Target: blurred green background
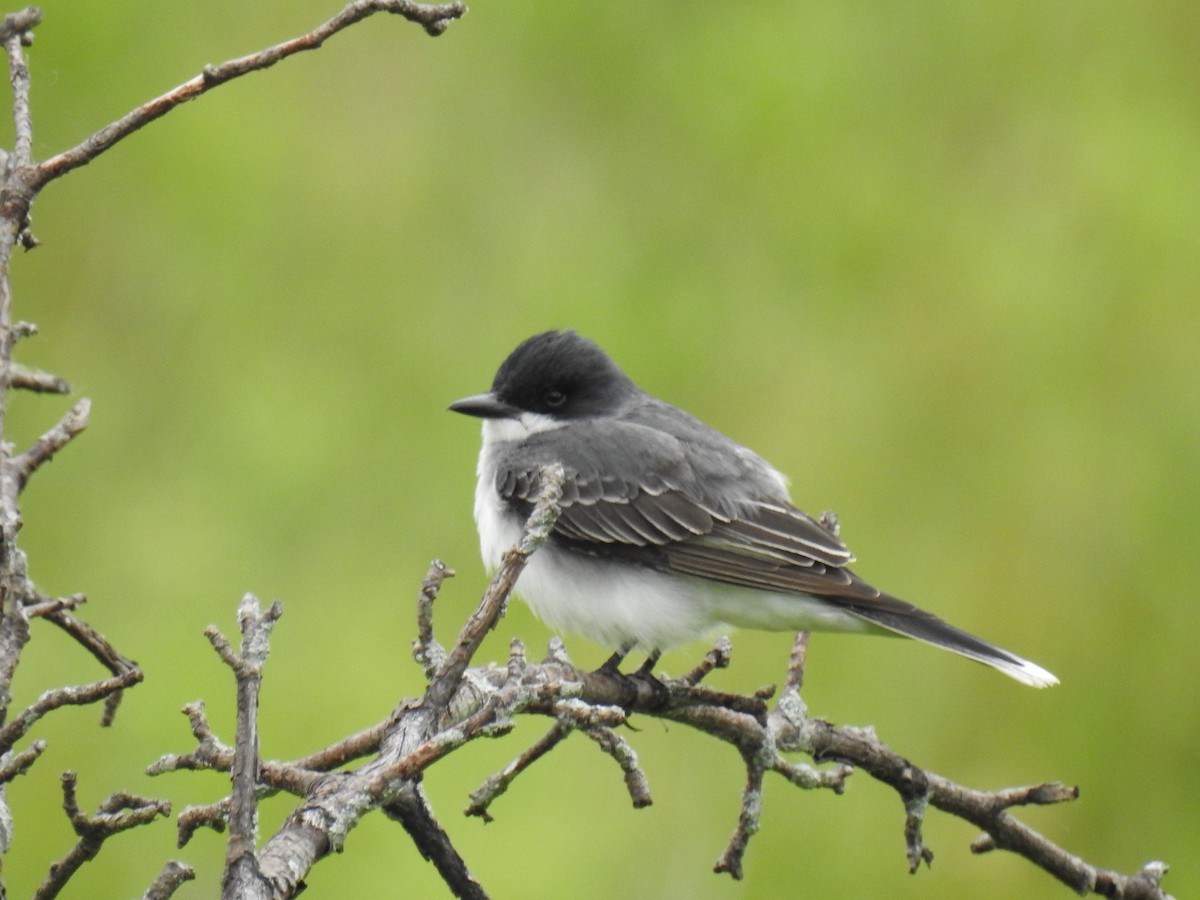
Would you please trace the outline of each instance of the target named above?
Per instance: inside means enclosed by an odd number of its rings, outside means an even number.
[[[437,631],[448,641],[484,588],[471,511],[478,424],[444,412],[447,402],[482,389],[516,342],[546,327],[573,327],[601,343],[638,382],[754,448],[792,477],[795,500],[810,511],[835,508],[864,577],[1047,666],[1064,684],[1044,693],[916,643],[820,635],[813,640],[806,698],[815,715],[875,727],[898,751],[942,774],[980,788],[1059,779],[1082,786],[1080,802],[1021,816],[1086,860],[1128,872],[1157,857],[1175,865],[1165,887],[1181,898],[1200,890],[1200,721],[1196,661],[1200,472],[1200,24],[1194,2],[640,4],[539,2],[481,3],[437,41],[393,16],[368,20],[314,52],[228,85],[168,116],[47,190],[33,211],[40,248],[15,260],[16,315],[42,327],[17,357],[62,375],[94,402],[92,427],[27,489],[23,545],[44,591],[88,593],[84,615],[147,671],[107,731],[92,708],[61,711],[34,730],[50,749],[9,791],[18,829],[3,871],[12,897],[26,896],[74,840],[59,807],[58,773],[75,768],[88,809],[117,789],[170,798],[177,809],[224,795],[218,775],[143,776],[148,762],[193,744],[179,706],[202,697],[219,732],[232,742],[232,680],[201,635],[210,622],[232,634],[243,591],[284,602],[263,691],[262,752],[273,759],[301,755],[375,721],[422,684],[409,654],[416,588],[431,557],[457,568],[438,605]],[[630,734],[655,792],[652,808],[631,810],[616,766],[576,738],[518,781],[488,826],[460,817],[470,791],[545,730],[531,719],[505,740],[476,744],[428,773],[434,809],[494,897],[1067,897],[1067,890],[1017,857],[968,853],[975,829],[934,813],[926,825],[933,870],[906,875],[900,805],[888,789],[855,775],[845,796],[802,792],[772,777],[742,883],[709,872],[735,823],[743,771],[733,750],[649,719]],[[337,10],[336,2],[48,2],[31,59],[36,154],[49,157],[202,68],[306,31]],[[375,815],[309,878],[312,897],[446,896],[400,829]],[[180,853],[168,820],[113,840],[66,897],[137,896],[172,855],[196,865],[203,879],[178,896],[215,896],[224,838],[204,832]],[[39,623],[16,680],[18,706],[50,686],[98,678],[95,665],[51,628]],[[781,679],[788,636],[737,634],[733,667],[713,683],[742,691]],[[21,395],[10,400],[10,435],[22,445],[52,424],[72,400]],[[482,654],[502,659],[514,634],[539,656],[549,632],[516,606]],[[687,669],[706,648],[697,644],[664,657],[665,671]],[[264,836],[292,806],[281,798],[264,806]],[[575,660],[596,665],[607,651],[573,639]]]

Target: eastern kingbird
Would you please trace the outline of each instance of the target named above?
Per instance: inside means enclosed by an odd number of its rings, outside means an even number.
[[[520,344],[500,366],[489,392],[456,401],[448,409],[484,419],[474,509],[485,564],[494,571],[506,550],[518,543],[537,491],[540,468],[557,462],[565,468],[560,517],[548,541],[530,560],[515,589],[550,627],[576,632],[617,651],[615,661],[638,646],[650,651],[652,663],[660,650],[733,627],[783,631],[818,630],[905,635],[984,663],[1028,685],[1046,688],[1058,680],[1042,667],[952,626],[937,617],[870,586],[846,567],[855,559],[833,530],[791,505],[785,477],[755,454],[687,413],[641,390],[596,344],[568,331],[538,334]]]

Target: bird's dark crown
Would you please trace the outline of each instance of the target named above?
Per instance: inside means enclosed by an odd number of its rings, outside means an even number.
[[[637,392],[636,386],[597,345],[571,331],[550,331],[530,337],[517,347],[502,364],[493,382],[492,391],[497,397],[523,410],[564,418],[580,418],[614,410],[626,398]]]

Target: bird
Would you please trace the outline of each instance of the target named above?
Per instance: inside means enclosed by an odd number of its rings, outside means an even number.
[[[1039,688],[1058,684],[1058,679],[1044,668],[867,583],[848,567],[856,560],[829,520],[810,517],[791,502],[787,479],[758,454],[635,384],[597,344],[569,330],[540,332],[522,342],[500,365],[489,391],[454,401],[448,410],[482,419],[482,446],[478,461],[474,511],[485,568],[495,571],[507,550],[518,544],[540,487],[540,472],[557,463],[564,471],[558,518],[545,544],[531,556],[514,590],[550,628],[582,635],[614,652],[604,667],[612,671],[635,648],[648,652],[644,673],[666,649],[740,628],[774,631],[825,631],[896,635],[912,638],[991,666],[1022,683]]]

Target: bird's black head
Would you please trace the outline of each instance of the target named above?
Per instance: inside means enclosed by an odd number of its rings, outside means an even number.
[[[597,345],[572,331],[556,332],[552,331],[533,336],[518,346],[501,365],[493,382],[492,392],[502,400],[522,410],[563,418],[579,418],[613,411],[636,389],[631,381]]]
[[[521,343],[501,365],[494,379],[491,392],[451,404],[453,410],[486,418],[514,417],[525,411],[560,419],[583,418],[615,411],[628,398],[638,392],[636,386],[597,345],[571,331],[556,332],[552,331],[533,336]]]

